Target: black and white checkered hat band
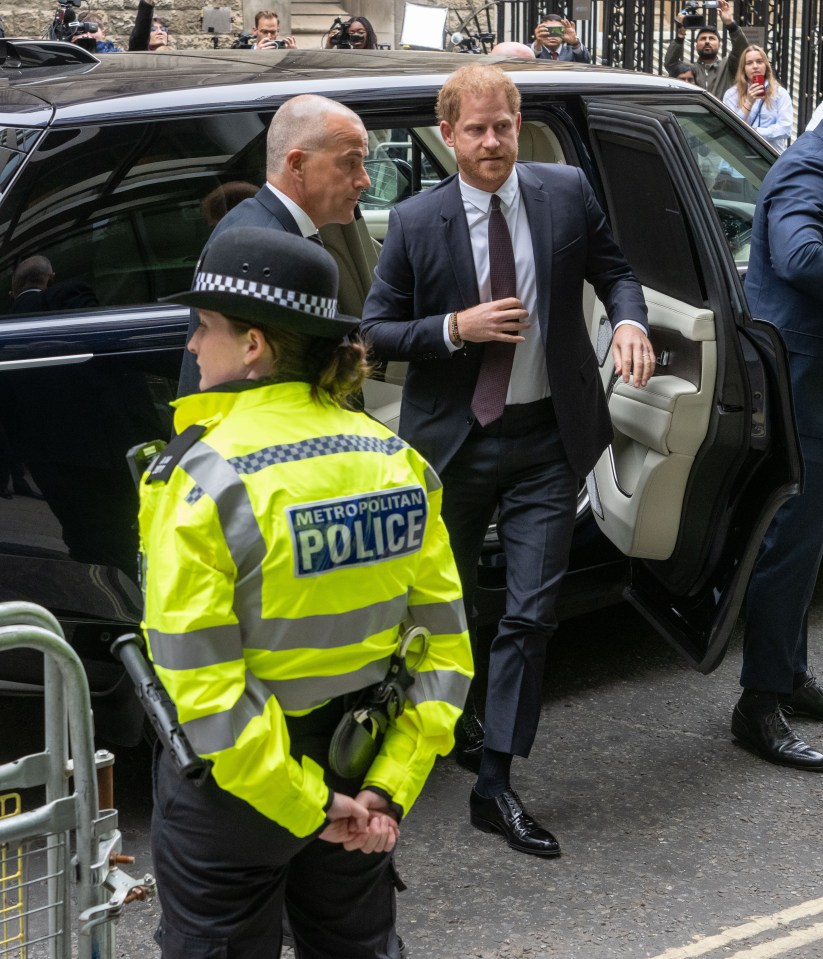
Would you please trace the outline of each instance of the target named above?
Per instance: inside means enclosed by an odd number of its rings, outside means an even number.
[[[200,272],[196,274],[193,289],[197,292],[220,292],[240,294],[309,314],[316,317],[333,319],[337,314],[337,300],[276,287],[245,279],[217,274]]]

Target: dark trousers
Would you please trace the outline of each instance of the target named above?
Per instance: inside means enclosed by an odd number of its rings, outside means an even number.
[[[567,564],[576,513],[578,481],[565,456],[550,401],[507,407],[502,419],[482,429],[476,425],[443,472],[443,514],[461,578],[465,604],[471,621],[477,585],[477,564],[489,522],[498,508],[498,533],[506,561],[506,607],[489,654],[485,712],[485,746],[496,751],[524,756],[529,754],[538,726],[547,643],[556,628],[556,599]],[[485,672],[480,662],[477,673]],[[475,650],[479,660],[483,650]]]
[[[201,788],[178,776],[165,752],[158,750],[154,766],[154,807],[152,821],[152,852],[163,916],[156,936],[164,959],[276,959],[281,955],[283,909],[287,909],[298,959],[400,959],[399,943],[395,930],[395,874],[392,855],[346,852],[342,846],[311,837],[299,839],[217,785],[211,776]],[[292,741],[293,752],[323,757],[327,752],[328,736]],[[331,787],[354,796],[359,788],[350,782],[330,782]]]
[[[805,464],[804,493],[789,500],[777,513],[765,536],[748,589],[741,684],[746,689],[783,694],[792,692],[794,675],[807,670],[807,617],[823,555],[823,462],[820,457],[819,441],[804,443],[801,435]]]

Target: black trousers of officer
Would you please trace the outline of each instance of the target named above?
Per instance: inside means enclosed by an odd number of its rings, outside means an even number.
[[[443,485],[443,515],[461,579],[466,607],[471,620],[477,585],[477,563],[494,509],[498,510],[498,534],[506,559],[506,608],[485,665],[483,649],[475,648],[476,678],[472,686],[476,702],[483,699],[482,690],[477,695],[477,686],[488,673],[485,707],[485,747],[501,752],[528,757],[536,733],[542,698],[542,684],[548,641],[556,628],[556,600],[567,565],[576,514],[578,480],[566,458],[550,399],[506,407],[501,419],[481,428],[476,422],[466,440],[441,473]]]
[[[298,959],[400,959],[399,942],[394,928],[396,874],[391,854],[346,852],[342,846],[311,837],[300,839],[256,811],[251,805],[221,789],[210,777],[200,788],[177,774],[167,753],[158,748],[154,765],[154,808],[152,822],[152,853],[163,915],[156,936],[164,959],[277,959],[281,954],[283,908],[288,912]],[[307,754],[325,767],[329,738],[342,709],[326,707],[317,714],[289,722],[293,756]],[[360,784],[336,779],[328,772],[325,779],[333,789],[355,796]],[[317,725],[331,726],[317,733]]]

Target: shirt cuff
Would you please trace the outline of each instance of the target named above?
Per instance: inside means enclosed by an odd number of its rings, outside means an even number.
[[[459,347],[453,343],[449,332],[451,312],[444,317],[443,326],[443,336],[445,344],[450,353],[456,352],[462,348],[462,343]]]
[[[641,330],[642,332],[647,333],[647,327],[643,323],[633,320],[627,319],[619,321],[614,328],[615,333],[621,326],[626,325],[631,325]]]

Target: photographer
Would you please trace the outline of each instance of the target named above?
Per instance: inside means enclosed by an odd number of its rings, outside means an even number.
[[[592,63],[590,52],[580,42],[573,23],[557,14],[547,14],[535,28],[534,35],[533,50],[537,59],[546,59],[570,62],[587,63]]]
[[[298,47],[293,36],[279,38],[279,31],[280,23],[278,14],[269,10],[260,10],[255,15],[255,24],[252,34],[253,42],[251,48],[255,49],[288,48],[292,49]]]
[[[360,50],[367,49],[374,50],[378,49],[378,43],[375,31],[369,20],[361,16],[356,16],[345,22],[335,21],[326,38],[325,48],[356,49]]]
[[[728,0],[717,0],[717,7],[720,18],[731,39],[731,52],[725,57],[719,58],[720,36],[716,28],[706,25],[698,29],[695,42],[697,57],[695,64],[697,69],[696,78],[697,85],[722,98],[725,91],[733,84],[741,55],[749,43],[733,18],[732,9]],[[689,11],[683,10],[674,17],[678,24],[677,34],[672,40],[665,57],[664,67],[670,74],[675,65],[685,60],[684,47],[686,28],[683,24],[684,15]],[[692,9],[697,10],[700,4],[695,4]]]
[[[78,31],[69,37],[69,41],[93,53],[123,53],[122,48],[106,38],[105,24],[106,16],[101,11],[96,13],[90,13],[89,18]],[[82,27],[89,27],[97,25],[96,31],[85,31]]]

